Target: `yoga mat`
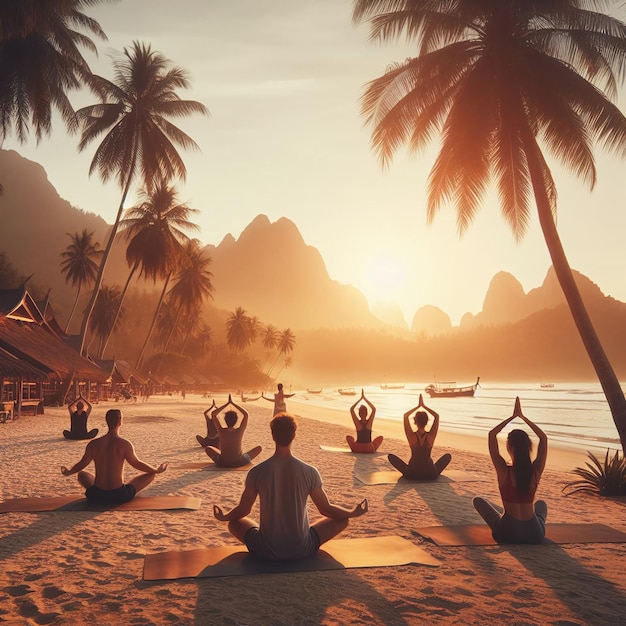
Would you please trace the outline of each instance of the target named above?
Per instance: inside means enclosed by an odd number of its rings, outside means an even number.
[[[354,476],[365,485],[395,484],[399,482],[403,484],[431,484],[455,482],[481,481],[481,477],[461,470],[445,470],[437,479],[429,481],[413,480],[405,479],[397,470],[388,470],[366,473],[358,473]]]
[[[231,468],[222,467],[218,466],[212,462],[192,462],[180,465],[174,466],[170,469],[185,470],[195,470],[193,469],[211,471],[247,471],[254,466],[252,463],[243,466]]]
[[[244,546],[228,546],[180,551],[172,551],[146,555],[144,561],[143,580],[172,580],[182,578],[202,578],[274,573],[284,573],[370,567],[378,567],[417,564],[432,566],[440,566],[439,561],[411,542],[399,536],[383,536],[368,538],[346,539],[334,539],[324,544],[316,554],[305,559],[290,561],[264,561],[252,559]]]
[[[385,453],[379,451],[354,453],[350,448],[345,447],[341,447],[329,446],[320,444],[320,449],[325,451],[332,452],[346,453],[360,455],[372,455],[370,456],[385,454]]]
[[[559,524],[548,524],[546,526],[546,536],[544,543],[564,544],[573,543],[626,543],[626,533],[602,524],[567,523]],[[492,537],[490,528],[485,524],[475,525],[441,526],[424,527],[415,529],[418,534],[431,540],[439,546],[488,545],[499,545]]]
[[[196,510],[200,508],[201,498],[186,496],[137,496],[129,502],[115,506],[89,505],[85,497],[75,496],[40,497],[11,499],[0,503],[0,513],[13,512],[38,512],[61,511],[90,511],[117,510],[126,511],[186,509]]]

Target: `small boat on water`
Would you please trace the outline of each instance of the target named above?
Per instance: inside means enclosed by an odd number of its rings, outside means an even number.
[[[340,395],[348,396],[352,396],[356,395],[356,392],[354,388],[339,388],[338,391]]]
[[[245,394],[241,394],[241,401],[244,402],[250,402],[258,400],[261,398],[261,394],[254,396],[246,396]]]
[[[380,385],[381,390],[398,389],[404,389],[405,387],[405,383],[384,383]]]
[[[540,387],[543,389],[550,389],[554,388],[554,383],[540,383]]]
[[[455,382],[447,382],[430,384],[425,388],[425,392],[431,397],[473,397],[479,385],[480,376],[478,377],[476,383],[472,385],[458,387]]]
[[[307,393],[314,394],[319,394],[322,392],[323,388],[315,389],[307,388]]]

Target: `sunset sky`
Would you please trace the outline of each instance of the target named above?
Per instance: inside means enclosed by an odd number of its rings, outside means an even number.
[[[99,21],[110,40],[99,45],[100,59],[85,54],[95,72],[112,79],[110,56],[135,40],[147,43],[190,73],[192,88],[180,96],[200,101],[211,110],[211,118],[196,116],[175,122],[200,144],[201,153],[181,152],[189,170],[186,184],[179,187],[181,199],[199,210],[200,241],[217,245],[229,232],[236,237],[261,212],[274,221],[284,216],[296,223],[306,243],[319,249],[332,279],[359,287],[372,303],[378,299],[397,301],[409,325],[416,310],[427,303],[441,307],[456,325],[465,312],[478,312],[493,274],[503,270],[513,274],[527,291],[542,284],[550,262],[537,220],[533,218],[523,242],[516,244],[492,194],[470,229],[459,238],[453,207],[445,207],[429,227],[426,222],[426,180],[437,149],[415,156],[399,150],[390,168],[384,172],[370,147],[370,130],[363,125],[359,102],[365,83],[383,73],[387,65],[415,53],[407,44],[376,44],[368,41],[368,25],[352,26],[350,0],[230,0],[223,2],[200,0],[123,0],[87,12]],[[555,166],[553,170],[559,192],[558,226],[571,266],[587,275],[607,294],[626,302],[626,260],[625,161],[597,150],[598,183],[593,192]],[[58,122],[50,139],[21,146],[9,137],[3,146],[43,165],[60,196],[112,223],[122,192],[112,183],[105,186],[87,173],[96,144],[78,155],[77,138],[69,136]],[[89,94],[78,94],[72,99],[77,107],[96,102]]]

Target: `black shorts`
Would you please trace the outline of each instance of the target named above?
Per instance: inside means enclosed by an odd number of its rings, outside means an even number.
[[[90,504],[109,505],[113,505],[122,504],[130,501],[136,496],[136,490],[134,486],[130,484],[124,484],[119,488],[111,490],[104,490],[96,486],[92,486],[86,489],[85,494],[87,499]]]
[[[248,529],[245,534],[244,538],[244,542],[250,554],[256,558],[266,560],[270,560],[274,559],[257,543],[257,538],[260,528],[255,526]],[[310,527],[309,529],[312,545],[309,554],[296,556],[295,559],[305,558],[315,553],[320,549],[321,541],[318,533],[314,527]]]

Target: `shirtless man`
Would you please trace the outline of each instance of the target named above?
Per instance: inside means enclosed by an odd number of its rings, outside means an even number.
[[[207,455],[220,467],[229,468],[241,467],[249,464],[262,450],[262,446],[257,446],[243,454],[242,443],[243,437],[248,421],[248,412],[233,402],[229,393],[228,402],[212,411],[212,419],[219,437],[219,449],[213,446],[208,446],[204,448]],[[221,424],[218,416],[227,406],[232,406],[235,410],[225,411],[224,417],[225,427]],[[238,419],[237,410],[243,415],[240,424],[236,426]]]
[[[244,490],[238,505],[227,514],[218,506],[214,504],[214,516],[220,521],[227,521],[229,532],[247,547],[251,555],[257,558],[272,560],[288,560],[304,558],[316,552],[320,546],[340,533],[348,526],[349,519],[363,515],[368,509],[368,501],[364,499],[352,509],[331,504],[323,488],[320,474],[316,468],[301,461],[292,454],[291,447],[297,428],[295,419],[286,412],[274,417],[270,424],[275,447],[274,455],[250,470],[247,475]],[[307,511],[307,501],[309,496],[323,517],[310,526]],[[258,495],[260,499],[260,524],[247,517]]]
[[[78,481],[86,489],[85,494],[90,504],[120,504],[132,500],[136,493],[148,486],[154,479],[155,475],[164,472],[167,468],[167,464],[162,464],[155,468],[138,459],[131,442],[120,437],[119,433],[122,423],[122,412],[118,409],[109,409],[106,414],[106,421],[109,429],[107,434],[88,443],[82,459],[69,469],[65,466],[61,466],[62,475],[69,476],[78,472]],[[125,461],[142,473],[125,485],[123,479],[123,471]],[[83,470],[93,461],[95,465],[95,476]]]

